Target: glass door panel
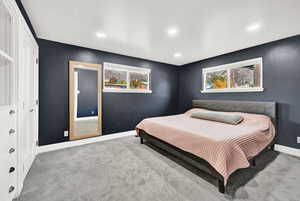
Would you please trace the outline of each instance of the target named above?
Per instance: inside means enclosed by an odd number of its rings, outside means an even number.
[[[3,3],[4,2],[0,2],[0,57],[4,55],[9,56],[11,59],[12,55],[12,18],[10,14],[7,9]]]
[[[8,106],[12,104],[12,100],[11,102],[12,96],[12,71],[11,62],[7,60],[3,57],[0,57],[0,107]]]
[[[13,76],[12,78],[13,72],[13,58],[12,49],[13,31],[12,33],[13,22],[11,14],[5,6],[3,1],[0,1],[0,108],[12,105],[13,83],[12,85]]]

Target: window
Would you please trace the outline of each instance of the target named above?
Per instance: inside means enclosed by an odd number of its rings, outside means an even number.
[[[150,89],[150,78],[151,70],[146,68],[140,68],[123,65],[117,64],[108,63],[104,63],[104,78],[103,91],[106,92],[113,92],[136,93],[153,93]]]
[[[104,70],[105,78],[105,88],[116,89],[127,89],[127,71],[119,70],[110,69],[106,69]]]
[[[202,73],[203,83],[203,88],[201,92],[204,93],[229,92],[248,92],[263,91],[263,71],[262,58],[256,58],[258,59],[253,59],[224,65],[215,67],[204,68]]]

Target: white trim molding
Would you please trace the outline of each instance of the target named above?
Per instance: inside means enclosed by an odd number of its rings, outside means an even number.
[[[112,63],[104,62],[104,68],[106,69],[117,70],[126,71],[135,72],[146,73],[144,72],[148,73],[151,73],[151,69],[145,68],[136,67],[132,66],[125,65]]]
[[[132,136],[136,135],[136,133],[133,129],[132,131],[130,131],[106,135],[95,137],[84,139],[73,141],[64,142],[55,144],[40,146],[38,148],[38,153],[41,153],[53,151],[57,150],[62,149],[79,146],[87,144],[89,144],[104,141],[120,138],[125,137]]]
[[[98,142],[110,140],[119,138],[131,136],[135,136],[136,134],[135,130],[131,130],[133,131],[130,131],[118,133],[107,135],[96,137],[89,138],[75,141],[71,141],[54,144],[41,146],[38,147],[37,153],[42,153],[54,151],[67,148],[79,146]],[[277,144],[275,144],[275,151],[291,155],[298,157],[300,157],[300,149],[293,148]]]
[[[232,88],[225,89],[219,90],[221,89],[214,89],[206,90],[202,90],[201,93],[227,93],[242,92],[260,92],[264,91],[264,88],[256,87],[254,88],[236,88],[232,89]]]
[[[275,146],[275,151],[278,151],[286,154],[293,155],[293,156],[300,157],[300,149],[293,148],[277,144]]]

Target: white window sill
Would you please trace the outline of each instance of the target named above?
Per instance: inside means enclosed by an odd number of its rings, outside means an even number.
[[[152,93],[152,90],[143,90],[127,89],[103,89],[103,92],[116,93]]]
[[[242,92],[260,92],[264,91],[264,88],[238,88],[234,89],[214,89],[206,90],[202,90],[201,93],[227,93]]]

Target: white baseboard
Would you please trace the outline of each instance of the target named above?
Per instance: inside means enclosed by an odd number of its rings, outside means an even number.
[[[132,136],[136,135],[136,133],[133,129],[133,131],[130,131],[106,135],[95,137],[84,139],[73,141],[64,142],[55,144],[40,146],[38,148],[38,153],[41,153],[53,151],[66,148],[84,145],[87,144],[98,142],[110,140],[123,137]]]
[[[300,157],[300,149],[293,148],[281,145],[275,144],[275,150],[280,152],[295,156]]]
[[[48,152],[66,148],[84,145],[87,144],[98,142],[110,140],[123,137],[132,136],[136,135],[136,133],[134,130],[130,131],[118,133],[107,135],[96,137],[89,138],[80,140],[64,142],[62,143],[53,144],[49,145],[39,146],[37,152],[40,153]],[[275,144],[275,150],[283,153],[295,156],[300,157],[300,149],[293,148],[281,145]]]

